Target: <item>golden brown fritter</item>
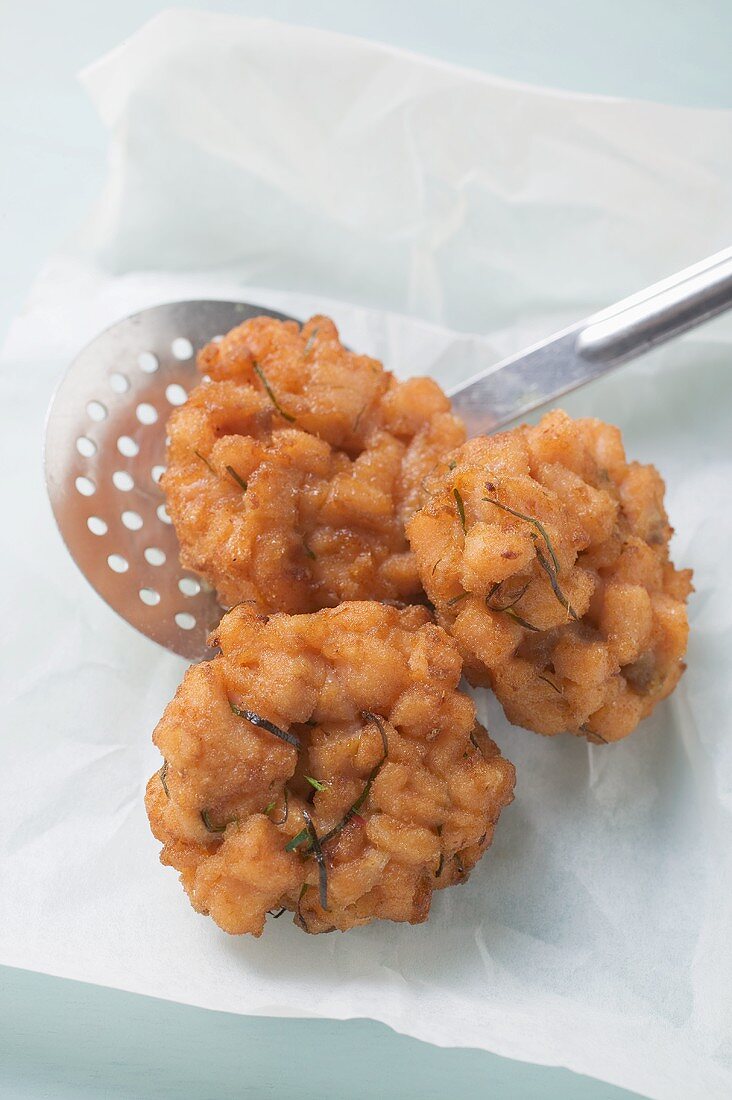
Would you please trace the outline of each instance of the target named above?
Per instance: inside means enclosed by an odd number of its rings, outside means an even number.
[[[435,605],[438,621],[458,640],[470,682],[492,686],[511,722],[550,736],[565,730],[601,743],[624,738],[673,690],[683,670],[688,628],[685,602],[691,589],[691,571],[675,569],[669,559],[668,542],[672,533],[663,504],[664,484],[654,467],[627,462],[619,430],[596,419],[574,420],[555,410],[534,427],[524,426],[503,434],[469,440],[428,480],[429,500],[407,526],[425,590]]]
[[[168,464],[162,483],[181,547],[181,563],[210,580],[225,607],[249,599],[262,611],[310,612],[345,600],[372,599],[412,600],[422,591],[403,526],[420,502],[422,481],[446,452],[464,441],[464,430],[436,382],[422,377],[399,383],[376,360],[350,352],[341,345],[333,321],[314,316],[305,326],[258,316],[201,351],[198,365],[208,378],[170,418]]]
[[[153,735],[166,763],[147,785],[146,803],[153,833],[163,844],[162,861],[177,868],[195,909],[212,917],[226,932],[261,934],[267,913],[285,907],[305,932],[345,930],[377,918],[418,923],[427,919],[433,890],[463,881],[488,846],[501,809],[512,800],[514,770],[476,721],[473,701],[458,690],[462,664],[456,644],[419,606],[401,610],[364,601],[301,616],[265,616],[239,606],[224,616],[215,639],[223,653],[189,670]]]

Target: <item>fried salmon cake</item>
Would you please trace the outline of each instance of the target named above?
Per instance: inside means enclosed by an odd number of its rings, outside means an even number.
[[[176,868],[193,905],[227,932],[261,934],[268,913],[292,912],[298,927],[310,933],[348,929],[378,919],[417,923],[427,920],[433,891],[464,881],[491,842],[496,821],[513,796],[514,770],[476,720],[474,702],[458,689],[462,665],[457,645],[422,607],[400,609],[362,601],[308,615],[267,617],[241,605],[224,616],[213,641],[220,644],[222,654],[189,670],[153,735],[166,763],[148,782],[146,804],[153,833],[163,843],[162,862]]]
[[[406,525],[424,588],[435,607],[438,622],[458,640],[469,681],[492,687],[511,722],[548,736],[567,731],[595,742],[616,741],[628,735],[674,688],[683,672],[688,630],[686,601],[691,589],[691,571],[676,569],[669,558],[670,527],[664,506],[664,483],[654,467],[627,461],[619,430],[596,419],[573,420],[562,411],[553,411],[535,427],[525,426],[496,436],[473,439],[455,452],[428,481],[428,501]]]
[[[161,481],[179,541],[182,564],[210,581],[225,607],[250,599],[260,611],[310,612],[348,600],[375,599],[410,601],[420,597],[421,586],[403,527],[420,502],[423,479],[447,452],[465,440],[464,428],[437,383],[425,377],[398,382],[377,360],[348,351],[341,343],[334,323],[325,317],[314,317],[305,325],[258,316],[203,349],[197,362],[206,379],[170,417],[167,469]]]

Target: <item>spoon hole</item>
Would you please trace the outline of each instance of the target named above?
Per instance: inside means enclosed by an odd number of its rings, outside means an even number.
[[[75,479],[75,485],[78,492],[83,496],[91,496],[95,493],[96,489],[95,483],[90,479],[84,476],[80,476]]]
[[[144,551],[144,557],[148,563],[154,566],[159,566],[165,563],[166,557],[164,551],[157,547],[147,547]]]
[[[76,441],[77,451],[84,457],[90,458],[96,453],[97,449],[96,445],[92,440],[85,436],[80,436]]]
[[[112,554],[108,556],[107,561],[110,569],[119,574],[126,572],[129,567],[127,560],[119,554]]]
[[[144,373],[151,374],[156,372],[159,368],[159,362],[157,358],[152,352],[144,351],[138,357],[138,366]]]
[[[123,436],[118,437],[117,444],[118,451],[125,457],[135,457],[139,452],[139,446],[135,440],[128,436]]]
[[[177,337],[172,341],[171,348],[172,353],[175,358],[180,361],[184,361],[190,359],[193,355],[193,347],[190,341],[184,337]]]
[[[113,473],[112,477],[113,483],[118,490],[126,492],[131,490],[134,486],[134,480],[130,474],[126,471],[118,470]]]
[[[143,525],[143,520],[139,513],[131,510],[126,510],[122,512],[121,517],[123,525],[129,530],[134,531],[140,530]]]
[[[139,422],[146,426],[154,424],[158,418],[158,413],[154,406],[147,402],[141,402],[136,409],[136,415]]]
[[[108,530],[108,526],[104,520],[97,516],[90,516],[87,520],[87,527],[91,533],[97,536],[102,536],[106,534]]]
[[[120,395],[126,393],[130,387],[130,383],[127,377],[119,372],[111,373],[109,380],[110,386],[114,393]]]

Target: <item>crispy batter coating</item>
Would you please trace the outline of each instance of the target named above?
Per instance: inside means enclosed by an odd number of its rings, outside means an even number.
[[[470,682],[492,686],[510,721],[547,736],[568,731],[598,743],[626,737],[674,688],[683,672],[688,630],[685,602],[691,589],[691,570],[676,570],[669,558],[668,542],[672,533],[663,504],[664,483],[654,467],[627,462],[619,430],[596,419],[572,420],[562,411],[553,411],[535,427],[525,426],[496,436],[473,439],[454,453],[428,481],[429,500],[407,526],[425,590],[435,606],[438,621],[458,640]]]
[[[341,345],[335,325],[326,317],[313,317],[305,326],[258,316],[201,350],[198,366],[210,381],[197,387],[169,419],[168,465],[162,483],[180,544],[182,563],[211,581],[225,607],[250,599],[260,611],[310,612],[346,600],[375,599],[412,600],[421,594],[420,584],[403,526],[420,502],[423,480],[445,453],[465,440],[464,429],[437,383],[424,377],[399,383],[376,360],[350,352]]]
[[[149,782],[145,801],[154,835],[163,843],[162,862],[176,868],[196,910],[209,914],[226,932],[261,934],[268,912],[284,907],[305,932],[343,931],[377,918],[418,923],[427,919],[433,890],[462,882],[489,845],[500,810],[513,799],[514,769],[476,722],[473,701],[457,689],[462,669],[457,645],[420,606],[402,610],[364,601],[301,616],[264,616],[241,606],[224,615],[216,636],[222,655],[190,669],[153,734],[166,764]],[[276,730],[300,741],[300,750],[277,735]],[[261,719],[274,724],[275,732],[261,725]]]

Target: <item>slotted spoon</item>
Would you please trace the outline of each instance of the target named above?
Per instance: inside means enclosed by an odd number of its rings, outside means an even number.
[[[195,353],[201,346],[256,314],[288,319],[283,314],[249,304],[218,301],[188,301],[145,309],[112,326],[90,343],[72,363],[52,399],[46,428],[45,467],[48,492],[59,529],[74,560],[101,597],[137,630],[191,661],[207,656],[206,637],[223,612],[209,586],[179,565],[178,545],[158,482],[164,470],[167,416],[196,383]],[[475,375],[451,394],[455,411],[464,418],[470,435],[493,431],[729,308],[732,304],[732,249],[728,249]]]

